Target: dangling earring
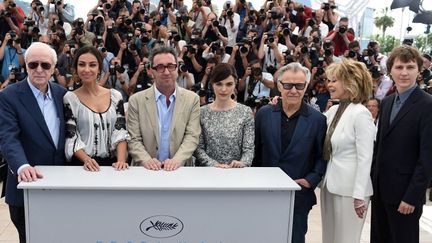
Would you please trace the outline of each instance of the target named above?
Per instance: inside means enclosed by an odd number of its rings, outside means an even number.
[[[96,81],[99,82],[101,78],[101,73],[98,73]]]

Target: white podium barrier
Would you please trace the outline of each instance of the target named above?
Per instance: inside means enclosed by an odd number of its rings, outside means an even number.
[[[100,172],[87,172],[81,167],[66,166],[62,167],[46,166],[38,166],[45,178],[29,183],[21,182],[18,187],[24,190],[27,243],[67,243],[204,243],[291,243],[292,220],[294,205],[294,191],[301,188],[279,168],[256,168],[228,169],[197,167],[184,167],[172,172],[147,170],[142,167],[133,167],[125,171],[116,171],[110,167],[102,167]]]

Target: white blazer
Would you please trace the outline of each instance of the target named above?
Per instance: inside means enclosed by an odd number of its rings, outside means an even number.
[[[372,161],[374,142],[376,131],[372,116],[368,109],[361,104],[356,104],[350,103],[342,115],[336,127],[331,140],[332,148],[332,152],[327,168],[323,183],[326,184],[328,191],[334,194],[351,197],[358,199],[365,199],[373,194],[371,179],[370,174]],[[325,114],[327,118],[327,123],[329,128],[339,106],[337,105],[330,108]]]

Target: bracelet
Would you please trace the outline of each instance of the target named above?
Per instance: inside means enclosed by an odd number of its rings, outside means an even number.
[[[19,52],[17,51],[18,56],[19,55],[22,55],[23,53],[24,52]]]

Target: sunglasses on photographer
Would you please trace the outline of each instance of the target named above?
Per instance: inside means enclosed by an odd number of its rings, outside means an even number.
[[[303,90],[306,86],[306,82],[304,83],[286,83],[279,81],[281,84],[283,88],[283,89],[287,90],[291,90],[294,86],[296,89],[297,90]]]
[[[41,69],[47,70],[51,69],[52,64],[45,62],[30,62],[27,64],[28,68],[33,69],[37,69],[39,65],[43,68]]]

